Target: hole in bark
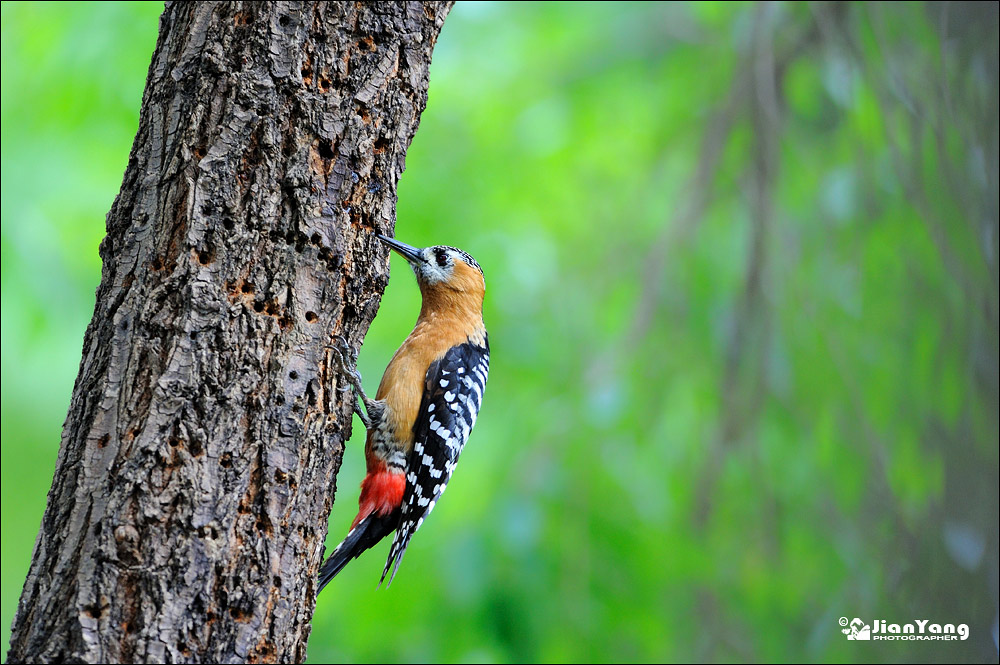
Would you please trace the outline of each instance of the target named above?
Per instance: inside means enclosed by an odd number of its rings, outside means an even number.
[[[310,238],[310,240],[314,245],[318,245],[320,244],[322,239],[319,233],[313,233]]]
[[[293,325],[292,321],[288,316],[283,316],[278,320],[279,326],[282,330],[286,330],[290,329]]]
[[[241,292],[245,294],[252,294],[255,292],[255,288],[253,284],[249,282],[244,282],[241,287]]]
[[[287,474],[279,469],[275,471],[274,478],[276,482],[281,483],[285,483],[287,478]]]
[[[279,395],[275,397],[275,403],[280,406],[284,404],[285,400],[283,396]]]
[[[260,313],[264,311],[264,304],[260,302],[255,302],[253,306],[254,311],[258,313]]]
[[[163,267],[163,261],[158,257],[152,260],[150,266],[153,271],[160,271]]]
[[[390,139],[383,137],[377,139],[374,143],[374,152],[378,154],[384,152],[392,143]]]
[[[273,584],[274,588],[279,589],[281,588],[282,584],[280,577],[275,576],[273,579]]]
[[[324,93],[328,91],[332,84],[329,78],[324,76],[320,78],[318,85],[319,90]]]
[[[205,250],[201,250],[198,254],[198,261],[203,265],[207,265],[213,261],[213,252],[210,248]]]
[[[311,311],[306,311],[305,317],[308,322],[313,323],[317,321],[318,317],[316,313]]]
[[[251,615],[240,608],[236,607],[231,607],[229,611],[232,618],[239,622],[244,622],[248,621],[251,617]]]
[[[265,306],[265,312],[269,315],[275,315],[277,312],[277,305],[272,301],[268,301]]]
[[[227,218],[223,220],[223,225],[226,230],[232,230],[235,226],[234,222],[231,218]]]
[[[106,433],[100,437],[97,443],[98,448],[103,448],[109,443],[110,437],[108,433]]]
[[[325,139],[319,140],[318,153],[321,158],[328,160],[334,159],[335,155],[331,141]]]
[[[279,19],[278,23],[279,23],[280,26],[284,27],[288,26],[290,22],[290,18],[286,15],[282,15]]]
[[[270,535],[274,532],[269,518],[265,515],[260,515],[256,523],[257,528],[261,531],[268,535]]]
[[[230,453],[225,453],[220,457],[219,464],[224,468],[232,468],[232,457]]]
[[[319,257],[321,261],[325,261],[329,259],[331,255],[329,248],[325,247],[320,248]]]
[[[179,438],[175,437],[170,437],[168,440],[168,444],[172,447],[177,447],[181,442]]]
[[[311,66],[308,62],[304,64],[301,70],[301,74],[304,84],[308,86],[311,85],[312,79],[312,70]]]
[[[375,45],[374,40],[370,35],[365,37],[357,42],[358,47],[363,50],[370,51],[375,51]]]
[[[191,454],[196,457],[200,456],[203,452],[203,447],[200,441],[196,440],[192,440],[188,442],[188,449]]]
[[[300,413],[301,411],[301,406],[300,406],[296,404],[292,408],[293,413]]]
[[[102,612],[99,606],[95,605],[87,605],[84,609],[85,613],[92,618],[96,619],[100,618]]]
[[[357,115],[361,118],[364,123],[367,124],[371,122],[371,117],[369,112],[366,107],[362,105],[358,105],[356,111]]]
[[[194,150],[194,154],[197,160],[201,160],[206,154],[206,150],[204,146],[199,146]]]
[[[285,237],[286,242],[290,244],[294,243],[296,238],[296,234],[294,230],[289,230]]]
[[[298,374],[296,371],[292,371],[289,373],[289,377],[293,380],[297,379],[298,378]]]

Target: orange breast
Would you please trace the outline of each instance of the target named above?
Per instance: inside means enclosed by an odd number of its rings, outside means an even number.
[[[424,389],[426,373],[431,364],[442,357],[453,347],[471,341],[481,345],[485,344],[486,333],[482,318],[485,284],[481,273],[458,260],[451,281],[434,285],[420,282],[422,305],[420,314],[413,330],[394,355],[383,376],[375,398],[385,402],[387,411],[386,417],[396,443],[408,454],[413,444],[413,427],[418,415]],[[371,450],[373,434],[369,433],[367,451]]]
[[[480,317],[477,323],[470,325],[469,321],[455,321],[455,316],[432,312],[423,312],[414,329],[394,355],[385,372],[375,398],[386,402],[387,416],[396,437],[408,453],[413,443],[413,426],[417,418],[429,366],[453,347],[471,340],[482,345],[485,340],[485,331]]]

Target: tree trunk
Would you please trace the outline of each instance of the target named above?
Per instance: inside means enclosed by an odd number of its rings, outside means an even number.
[[[339,375],[328,348],[334,335],[344,335],[356,349],[376,312],[388,275],[387,253],[372,235],[394,228],[396,184],[425,103],[431,52],[451,3],[232,2],[167,4],[146,84],[138,132],[101,247],[103,273],[63,434],[55,476],[13,628],[9,662],[297,662],[304,659],[336,474],[351,427],[351,393],[336,391]]]

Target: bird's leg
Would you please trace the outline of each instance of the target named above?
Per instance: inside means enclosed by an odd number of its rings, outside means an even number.
[[[343,391],[353,389],[354,394],[353,407],[354,411],[360,418],[366,429],[371,429],[380,419],[384,409],[382,403],[368,397],[363,388],[361,376],[356,366],[357,360],[357,353],[353,351],[343,337],[338,337],[335,346],[328,347],[334,352],[341,372],[346,376],[349,386],[338,390]],[[362,403],[365,409],[360,408]]]

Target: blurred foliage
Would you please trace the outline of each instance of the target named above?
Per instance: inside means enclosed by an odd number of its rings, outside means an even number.
[[[450,490],[414,543],[391,590],[375,591],[387,544],[349,566],[319,599],[309,651],[312,661],[993,661],[997,660],[998,454],[998,4],[599,4],[459,3],[445,24],[432,67],[430,99],[400,184],[398,236],[414,244],[448,243],[470,250],[486,269],[493,366],[483,412]],[[2,4],[2,621],[8,632],[41,516],[100,268],[97,247],[127,159],[161,6],[155,3]],[[394,258],[394,277],[362,352],[361,369],[371,387],[415,318],[419,296],[405,265]],[[840,616],[968,623],[970,640],[939,644],[847,642],[837,625]],[[359,430],[349,445],[331,525],[330,545],[340,540],[354,514],[364,452]]]

